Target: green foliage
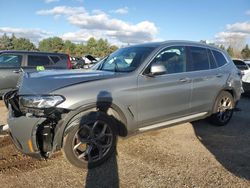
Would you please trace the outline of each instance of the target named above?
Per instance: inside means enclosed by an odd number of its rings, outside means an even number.
[[[34,44],[30,42],[30,40],[23,38],[14,38],[12,42],[13,42],[13,49],[18,50],[26,50],[30,51],[32,50],[36,50],[36,48]]]
[[[225,50],[224,44],[223,46],[222,43],[219,47],[220,49]]]
[[[13,46],[11,38],[9,38],[6,34],[2,34],[4,35],[0,38],[0,50],[9,50],[13,49]]]
[[[64,52],[64,42],[61,38],[57,37],[51,37],[53,38],[48,38],[43,40],[39,42],[39,47],[37,48],[41,51],[50,52]]]
[[[250,50],[248,45],[246,45],[245,48],[242,49],[241,54],[243,58],[243,59],[247,59],[250,58]]]
[[[16,38],[14,34],[13,33],[11,37],[9,37],[5,34],[1,37],[0,38],[0,50],[35,50],[36,48],[34,44],[27,39],[23,38]]]
[[[118,49],[118,47],[114,45],[110,45],[106,39],[102,39],[96,40],[95,38],[91,38],[85,43],[87,44],[75,44],[68,40],[64,41],[61,38],[57,37],[50,37],[52,38],[43,39],[43,40],[39,42],[38,49],[39,51],[52,52],[58,52],[70,54],[72,56],[82,56],[90,54],[96,57],[104,57],[108,55]],[[36,46],[29,40],[24,38],[18,38],[13,35],[9,37],[5,34],[1,36],[0,37],[0,50],[37,50]]]
[[[107,40],[101,39],[97,40],[94,38],[90,38],[87,42],[86,44],[75,44],[68,40],[64,42],[63,40],[57,37],[52,37],[54,38],[50,38],[42,40],[39,44],[39,50],[41,51],[54,52],[62,52],[70,54],[72,56],[83,56],[88,54],[92,55],[96,57],[104,57],[116,50],[119,48],[117,47],[109,44]]]
[[[234,50],[230,45],[227,49],[228,54],[232,57],[234,57]]]
[[[71,55],[75,55],[76,44],[75,46],[75,44],[68,40],[67,39],[64,43],[64,52]]]

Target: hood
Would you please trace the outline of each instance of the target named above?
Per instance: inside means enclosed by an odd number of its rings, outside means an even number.
[[[122,73],[109,72],[105,71],[89,70],[86,71],[82,70],[45,70],[47,71],[33,72],[27,72],[23,73],[23,77],[21,79],[18,88],[19,86],[19,95],[28,95],[37,94],[41,95],[44,94],[48,94],[51,92],[64,87],[81,83],[98,80],[111,78],[116,77]]]

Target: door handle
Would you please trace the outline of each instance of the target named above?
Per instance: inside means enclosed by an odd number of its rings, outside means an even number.
[[[20,73],[22,71],[20,70],[13,70],[13,73]]]
[[[186,77],[184,78],[182,78],[178,81],[183,82],[190,82],[191,79]]]

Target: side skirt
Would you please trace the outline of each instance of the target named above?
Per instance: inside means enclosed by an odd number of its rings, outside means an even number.
[[[199,113],[183,117],[176,119],[175,119],[168,121],[155,124],[140,128],[139,127],[139,132],[142,132],[147,131],[153,129],[155,129],[163,127],[170,125],[179,123],[184,122],[190,120],[191,120],[204,116],[208,114],[208,112],[201,112],[203,113]]]

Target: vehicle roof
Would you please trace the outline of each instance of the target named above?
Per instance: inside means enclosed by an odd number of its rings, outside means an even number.
[[[35,54],[46,55],[50,54],[48,55],[66,55],[68,54],[60,53],[46,52],[35,51],[31,51],[17,50],[0,50],[0,53],[12,53],[27,54]]]
[[[144,43],[135,45],[131,45],[131,46],[136,47],[153,47],[155,48],[167,45],[176,45],[180,44],[185,45],[192,45],[204,47],[207,47],[222,51],[224,51],[217,47],[212,45],[206,44],[199,42],[190,41],[182,40],[171,40],[167,41],[157,42]],[[129,46],[124,46],[127,47]]]

